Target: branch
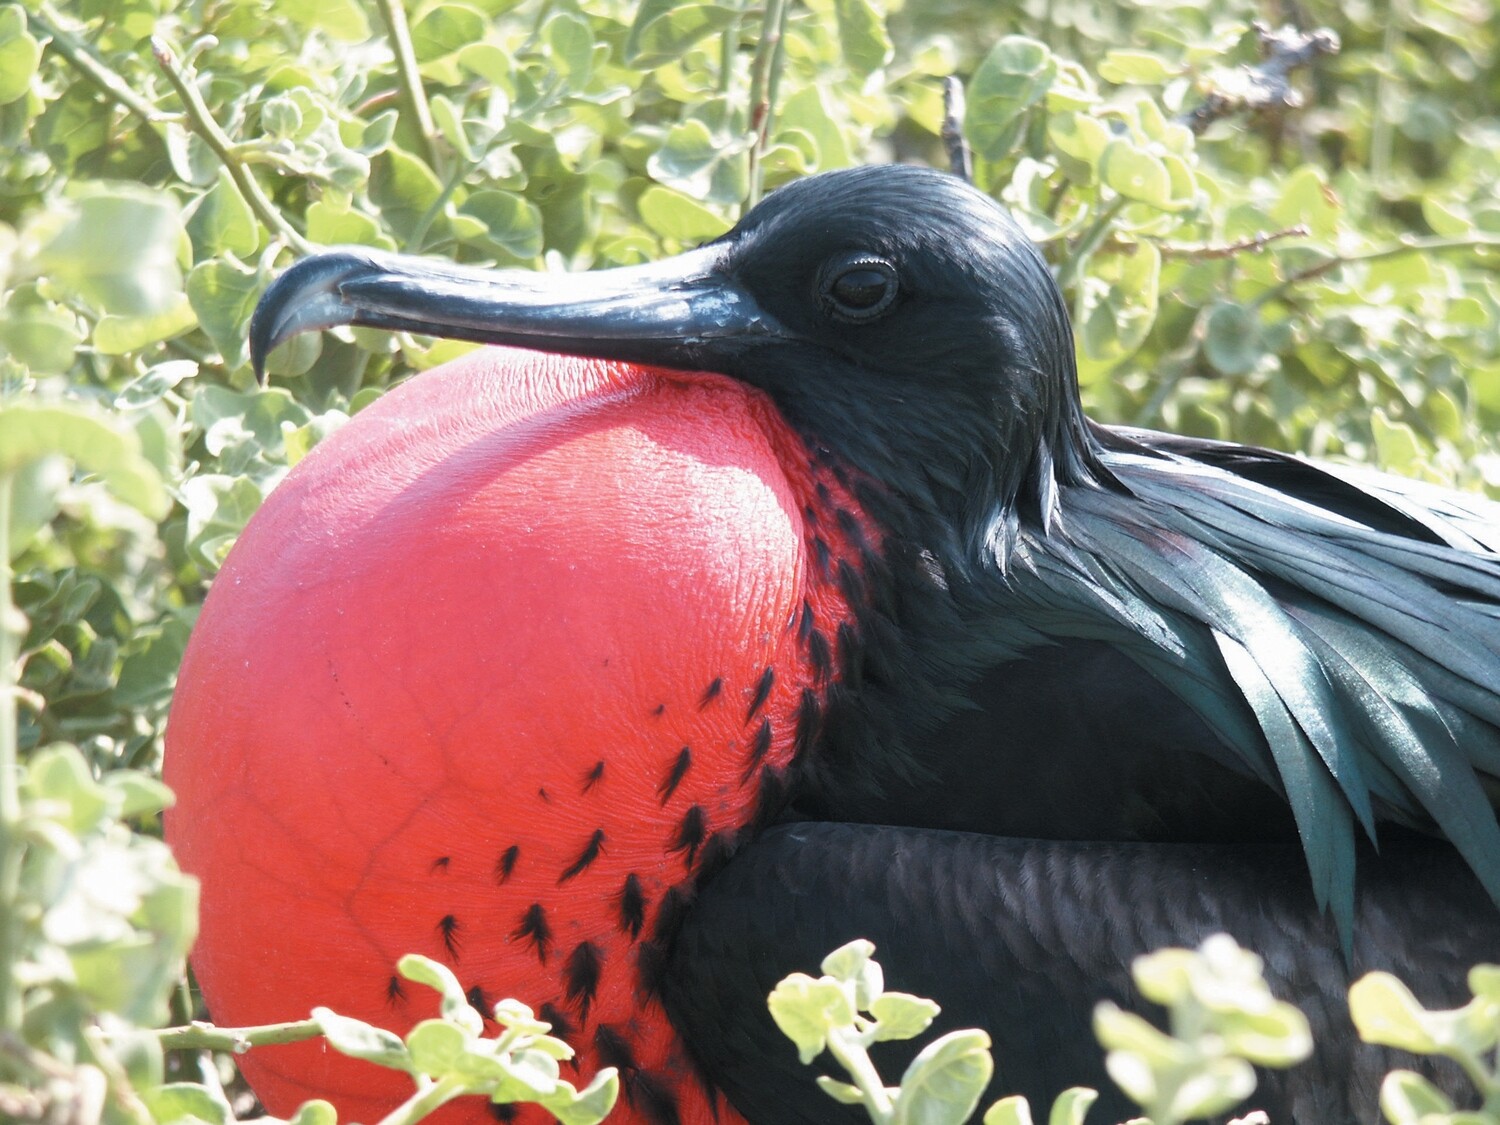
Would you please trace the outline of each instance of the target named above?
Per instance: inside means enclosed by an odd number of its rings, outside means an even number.
[[[131,113],[153,129],[172,116],[162,113],[131,89],[126,80],[95,57],[83,42],[62,28],[62,17],[48,4],[44,3],[27,17],[51,38],[51,45],[72,67],[93,84],[110,100]]]
[[[12,600],[11,544],[9,534],[16,475],[0,471],[0,1034],[12,1039],[21,1030],[24,1011],[21,986],[14,978],[14,968],[22,957],[19,912],[23,854],[17,730],[16,691],[20,678],[19,648],[27,623]]]
[[[244,1054],[253,1047],[294,1043],[318,1037],[323,1033],[315,1019],[246,1028],[222,1028],[196,1020],[188,1025],[152,1031],[164,1050],[204,1049],[227,1052],[237,1055]]]
[[[1310,233],[1309,228],[1301,224],[1271,232],[1259,232],[1250,238],[1227,244],[1207,244],[1198,246],[1164,243],[1159,244],[1158,248],[1165,257],[1185,258],[1191,260],[1212,260],[1232,257],[1245,252],[1261,253],[1272,242],[1287,238],[1307,237]]]
[[[154,57],[181,100],[191,129],[200,136],[220,160],[243,197],[265,225],[284,240],[300,255],[310,254],[314,249],[284,218],[263,192],[258,182],[234,152],[234,144],[218,125],[196,87],[182,70],[170,48],[161,37],[152,37],[151,44]]]
[[[762,19],[761,35],[752,64],[750,98],[750,128],[754,139],[749,151],[749,195],[745,204],[746,211],[758,203],[762,193],[760,158],[763,154],[769,136],[777,73],[782,53],[782,37],[786,0],[768,0]]]
[[[963,126],[966,111],[963,84],[956,76],[948,76],[943,82],[944,114],[940,133],[948,158],[950,172],[966,182],[973,183],[972,157],[964,135]]]
[[[1290,84],[1290,73],[1297,68],[1311,64],[1318,56],[1337,54],[1341,45],[1338,35],[1327,27],[1306,33],[1290,27],[1273,30],[1259,20],[1251,24],[1257,33],[1264,62],[1256,66],[1242,66],[1237,73],[1234,88],[1212,89],[1201,104],[1181,115],[1178,120],[1199,135],[1216,121],[1238,113],[1293,109],[1302,106],[1304,99]]]
[[[396,59],[398,79],[404,100],[413,118],[413,122],[422,138],[430,167],[441,177],[442,172],[435,128],[414,52],[402,0],[377,0],[377,4]]]
[[[1473,251],[1500,250],[1500,235],[1480,234],[1464,237],[1403,238],[1389,245],[1354,254],[1333,256],[1290,275],[1275,286],[1258,295],[1249,302],[1253,306],[1278,299],[1295,286],[1318,278],[1346,265],[1372,262],[1400,256],[1410,253],[1438,253],[1452,251]]]

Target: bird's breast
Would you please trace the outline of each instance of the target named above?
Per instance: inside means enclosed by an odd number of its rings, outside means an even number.
[[[709,1104],[655,998],[651,969],[693,879],[780,805],[784,768],[816,735],[849,602],[835,575],[868,534],[835,476],[818,466],[763,396],[729,380],[490,349],[409,381],[360,414],[301,463],[252,521],[215,582],[184,663],[169,730],[166,777],[179,797],[167,830],[183,866],[203,880],[202,933],[193,961],[213,1018],[231,1026],[299,1019],[318,1004],[401,1031],[436,1012],[435,997],[393,974],[399,956],[414,951],[449,963],[481,1009],[508,995],[534,1006],[580,1051],[582,1078],[602,1064],[622,1067],[628,1121],[707,1120]],[[243,1068],[269,1109],[283,1115],[308,1096],[330,1097],[347,1116],[377,1117],[409,1091],[404,1077],[305,1044],[254,1051]]]

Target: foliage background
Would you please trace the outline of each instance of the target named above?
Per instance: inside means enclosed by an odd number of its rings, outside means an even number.
[[[1349,459],[1500,495],[1500,295],[1493,269],[1500,232],[1500,67],[1490,0],[1210,1],[798,0],[423,0],[402,9],[396,0],[29,0],[0,4],[0,563],[11,560],[17,617],[0,625],[0,893],[0,1117],[65,1097],[95,1098],[107,1118],[149,1120],[128,1091],[161,1079],[156,1041],[99,1036],[192,1013],[176,967],[194,932],[194,892],[150,833],[166,796],[154,780],[174,677],[198,605],[226,550],[267,491],[315,442],[399,378],[452,356],[462,345],[347,331],[300,339],[273,357],[270,387],[257,388],[246,363],[245,321],[271,274],[313,245],[359,243],[508,266],[572,270],[656,258],[721,233],[763,190],[812,171],[892,158],[943,164],[941,78],[964,78],[977,183],[1009,203],[1044,246],[1073,302],[1087,404],[1096,417]],[[1262,57],[1252,19],[1334,29],[1343,47],[1294,76],[1302,108],[1226,115],[1197,134],[1183,122],[1212,95],[1234,108]],[[18,794],[5,767],[17,752],[28,771]],[[80,1094],[79,1061],[101,1077]],[[208,1055],[185,1062],[218,1081]]]

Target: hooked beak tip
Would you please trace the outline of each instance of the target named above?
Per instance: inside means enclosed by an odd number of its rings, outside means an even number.
[[[350,323],[357,310],[343,299],[341,285],[361,275],[380,271],[381,267],[371,254],[359,250],[339,249],[302,259],[283,272],[265,291],[251,317],[248,336],[251,365],[259,383],[266,383],[265,362],[270,353],[292,337],[301,333]]]

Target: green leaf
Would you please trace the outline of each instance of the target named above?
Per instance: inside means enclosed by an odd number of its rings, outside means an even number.
[[[1387,1074],[1380,1087],[1379,1102],[1382,1113],[1391,1125],[1425,1125],[1424,1119],[1431,1115],[1451,1114],[1454,1110],[1453,1102],[1427,1079],[1413,1072],[1399,1069]]]
[[[204,472],[185,481],[180,489],[180,498],[187,511],[186,546],[193,559],[211,572],[218,568],[231,545],[263,500],[262,492],[253,481],[240,476]]]
[[[1056,1097],[1048,1117],[1048,1125],[1083,1125],[1088,1111],[1098,1099],[1098,1092],[1090,1088],[1078,1087],[1070,1087]]]
[[[260,119],[262,128],[267,135],[278,140],[296,140],[303,127],[303,115],[298,102],[292,97],[284,95],[271,99],[260,107]],[[220,171],[221,178],[226,174],[224,170]]]
[[[465,4],[443,3],[427,11],[412,24],[410,31],[412,46],[418,62],[429,62],[457,52],[466,46],[484,40],[486,19],[483,13]]]
[[[890,62],[893,55],[893,46],[885,25],[885,16],[875,0],[834,0],[842,53],[847,66],[862,78],[869,76]]]
[[[1232,1013],[1225,1018],[1221,1028],[1225,1049],[1258,1065],[1274,1067],[1287,1067],[1302,1061],[1312,1052],[1312,1036],[1306,1017],[1293,1005],[1277,1002],[1265,1011]]]
[[[707,195],[711,183],[713,170],[723,157],[721,147],[707,124],[697,118],[690,118],[673,126],[656,152],[649,158],[647,167],[652,177],[661,183],[677,187],[694,196],[701,197]]]
[[[1468,987],[1475,997],[1489,1004],[1500,1007],[1500,965],[1480,964],[1471,968],[1467,976]]]
[[[1282,185],[1280,198],[1270,213],[1271,220],[1282,227],[1290,227],[1301,224],[1307,226],[1312,236],[1320,240],[1332,240],[1337,236],[1342,208],[1340,200],[1327,183],[1324,172],[1314,164],[1303,164],[1290,174]]]
[[[409,238],[418,222],[443,196],[442,184],[427,165],[402,149],[392,146],[371,162],[370,200],[379,208],[388,227],[401,239]]]
[[[1013,121],[1045,96],[1058,70],[1056,58],[1045,44],[1033,39],[1012,35],[1001,39],[994,45],[976,70],[968,86],[965,127],[975,151],[989,159],[1002,159],[1014,134],[1011,127]]]
[[[867,1011],[875,1000],[883,991],[884,984],[883,973],[879,964],[873,960],[874,945],[865,939],[857,939],[837,949],[825,957],[821,964],[822,971],[837,980],[854,984],[854,1004],[860,1011]]]
[[[875,945],[866,939],[856,939],[836,949],[824,957],[820,966],[822,972],[841,981],[852,982],[858,979],[875,952]]]
[[[388,1031],[357,1020],[339,1015],[324,1007],[316,1007],[311,1014],[331,1046],[342,1054],[393,1069],[411,1073],[413,1068],[407,1048],[399,1037]]]
[[[283,439],[289,467],[293,467],[322,440],[341,427],[348,420],[348,416],[340,411],[330,411],[314,418],[306,424],[284,431]]]
[[[1028,1099],[1020,1095],[1013,1095],[1001,1099],[993,1104],[982,1117],[982,1125],[1034,1125],[1034,1120],[1032,1116]]]
[[[562,1097],[555,1095],[542,1101],[546,1109],[556,1117],[561,1125],[598,1125],[613,1109],[618,1098],[619,1080],[614,1068],[601,1069],[583,1090]]]
[[[458,59],[459,65],[499,89],[509,91],[513,86],[514,61],[504,49],[491,42],[470,43],[459,50]]]
[[[1163,1006],[1171,1006],[1182,1002],[1190,996],[1192,988],[1192,973],[1197,957],[1194,951],[1181,948],[1166,948],[1136,958],[1131,964],[1131,974],[1136,986],[1145,998]]]
[[[1425,1025],[1426,1012],[1404,984],[1389,973],[1373,972],[1356,981],[1349,990],[1349,1005],[1351,1018],[1361,1039],[1368,1043],[1394,1047],[1420,1054],[1430,1054],[1437,1050],[1438,1044]]]
[[[345,204],[332,203],[326,200],[318,200],[309,205],[306,216],[307,236],[311,241],[328,246],[359,244],[390,250],[396,249],[395,241],[382,232],[378,224],[371,218]]]
[[[1057,149],[1078,162],[1082,169],[1073,177],[1084,183],[1092,182],[1095,177],[1095,170],[1102,160],[1103,154],[1111,139],[1111,135],[1106,124],[1098,118],[1085,113],[1062,113],[1052,115],[1048,121],[1048,138]]]
[[[911,1039],[924,1032],[941,1009],[934,1001],[900,992],[884,992],[874,998],[868,1009],[878,1024],[875,1037],[879,1041]]]
[[[771,1014],[778,1027],[798,1047],[799,1057],[804,1064],[809,1063],[825,1048],[829,1031],[852,1023],[855,1013],[851,1000],[845,988],[836,982],[825,978],[820,981],[802,973],[794,973],[780,981],[769,997],[768,1003]]]
[[[1080,378],[1087,382],[1100,368],[1108,368],[1134,353],[1145,341],[1156,319],[1158,310],[1161,263],[1160,253],[1152,242],[1140,242],[1133,247],[1134,252],[1100,255],[1092,262],[1091,281],[1101,283],[1087,286],[1082,333],[1083,346],[1080,356]]]
[[[115,770],[105,774],[102,780],[105,787],[119,798],[117,815],[123,818],[134,818],[157,813],[169,808],[175,801],[175,796],[166,784],[148,774],[138,770]]]
[[[288,19],[298,27],[322,31],[335,40],[351,43],[361,42],[370,38],[370,27],[363,10],[356,0],[276,0],[275,7],[277,14]]]
[[[46,303],[29,303],[24,305],[12,298],[12,305],[0,311],[0,354],[9,354],[36,374],[59,374],[68,371],[74,363],[76,350],[84,338],[77,316],[61,307]]]
[[[726,28],[740,16],[736,8],[690,0],[645,0],[638,8],[625,43],[624,63],[641,70],[648,70],[677,60],[702,39]]]
[[[912,1061],[903,1075],[895,1104],[893,1125],[962,1125],[974,1111],[993,1074],[989,1035],[979,1030],[964,1030],[949,1033],[930,1043]]]
[[[483,1017],[469,1003],[464,988],[450,969],[437,961],[415,954],[407,954],[398,961],[397,971],[407,979],[427,986],[439,992],[441,999],[440,1011],[444,1019],[453,1023],[471,1035],[481,1034]]]
[[[473,193],[460,209],[461,213],[475,218],[484,226],[484,232],[478,239],[470,239],[471,244],[481,245],[496,253],[521,261],[531,261],[541,253],[543,248],[542,216],[540,210],[522,195],[513,192],[488,190]]]
[[[502,1027],[529,1035],[546,1035],[551,1029],[551,1024],[537,1018],[530,1007],[513,999],[507,998],[498,1002],[493,1009],[492,1018]]]
[[[241,266],[227,259],[213,259],[197,265],[188,276],[186,291],[199,323],[223,358],[226,366],[232,369],[248,364],[247,332],[249,320],[263,286],[263,280],[256,270]]]
[[[174,309],[182,290],[182,276],[177,257],[184,233],[175,202],[170,195],[124,185],[113,185],[96,190],[78,201],[71,218],[38,253],[32,267],[65,290],[103,312],[135,316],[155,315]]]
[[[116,397],[114,404],[120,410],[134,410],[149,406],[157,402],[180,383],[198,375],[198,364],[190,360],[168,360],[149,367],[141,376],[127,384]]]
[[[816,147],[816,168],[822,171],[850,166],[855,161],[845,131],[838,120],[828,94],[820,85],[808,86],[785,99],[777,119],[777,139],[796,133],[811,137]]]
[[[1124,138],[1115,138],[1106,146],[1101,160],[1100,171],[1103,182],[1121,195],[1165,210],[1173,205],[1172,180],[1162,161]]]
[[[657,185],[651,185],[642,194],[637,203],[642,218],[651,229],[662,236],[686,244],[694,244],[716,237],[730,227],[726,220],[682,193]]]
[[[1215,1058],[1200,1063],[1193,1073],[1179,1084],[1164,1105],[1148,1103],[1146,1108],[1162,1118],[1182,1120],[1215,1116],[1237,1105],[1255,1091],[1256,1080],[1253,1068],[1243,1060],[1235,1058]],[[1107,1070],[1110,1058],[1106,1059]]]
[[[465,1075],[469,1069],[467,1062],[473,1037],[467,1034],[457,1025],[446,1020],[426,1020],[418,1024],[407,1036],[406,1043],[413,1069],[430,1077],[439,1078]],[[502,1077],[504,1072],[497,1060],[490,1059],[495,1069],[494,1078]]]
[[[117,815],[121,802],[118,794],[94,779],[87,763],[77,748],[69,745],[58,745],[38,750],[26,769],[26,790],[31,801],[52,802],[62,816],[56,818],[75,836],[88,835],[105,819]]]
[[[199,258],[212,257],[228,251],[244,259],[253,255],[260,245],[259,229],[253,213],[226,170],[221,169],[216,184],[198,202],[187,222],[187,230]]]
[[[222,1095],[204,1086],[191,1083],[174,1083],[138,1093],[155,1121],[167,1125],[181,1121],[195,1121],[215,1125],[232,1125],[236,1118],[230,1106]]]
[[[1420,198],[1423,218],[1436,235],[1443,237],[1463,237],[1471,235],[1474,230],[1474,224],[1462,205],[1446,202],[1431,195],[1425,194]]]
[[[1371,412],[1370,418],[1371,432],[1374,439],[1378,462],[1383,467],[1397,471],[1418,468],[1426,460],[1425,445],[1410,424],[1392,419],[1384,410],[1378,409]]]
[[[29,33],[24,9],[17,5],[0,6],[0,106],[16,101],[27,93],[41,61],[42,51],[40,43]]]
[[[14,473],[27,464],[55,454],[66,456],[85,472],[99,476],[116,496],[156,520],[165,516],[169,504],[158,473],[141,455],[134,433],[72,405],[49,406],[13,400],[0,403],[0,473]]]
[[[1158,85],[1175,76],[1177,72],[1166,60],[1151,52],[1127,49],[1115,49],[1107,52],[1104,58],[1098,65],[1097,72],[1100,78],[1115,84]]]
[[[862,1105],[865,1097],[858,1087],[831,1078],[825,1075],[818,1075],[815,1082],[821,1090],[835,1100],[846,1105]]]
[[[462,119],[461,109],[444,95],[434,95],[430,100],[430,108],[434,123],[439,133],[465,163],[471,163],[475,160]]]
[[[1093,1022],[1095,1034],[1102,1046],[1113,1053],[1129,1054],[1142,1060],[1150,1067],[1164,1069],[1181,1066],[1191,1053],[1186,1045],[1163,1032],[1141,1016],[1125,1011],[1107,1000],[1095,1006]],[[1126,1092],[1144,1105],[1144,1099],[1128,1088]]]
[[[330,1102],[315,1099],[303,1103],[288,1120],[287,1125],[337,1125],[337,1111]]]
[[[14,562],[31,543],[35,536],[55,518],[60,509],[60,495],[71,479],[71,469],[62,457],[51,456],[37,459],[19,469],[11,478],[13,486],[10,529],[10,561]]]
[[[547,57],[563,80],[567,89],[577,91],[585,88],[591,75],[594,45],[594,33],[588,21],[573,12],[558,10],[545,21],[542,35],[547,47]]]
[[[183,293],[172,308],[156,315],[139,317],[104,315],[94,327],[93,344],[102,355],[115,356],[140,351],[150,346],[184,334],[197,326],[198,320],[188,296]]]
[[[1230,376],[1244,375],[1255,368],[1265,350],[1261,339],[1259,318],[1255,310],[1237,304],[1219,303],[1209,313],[1205,324],[1204,355],[1212,366],[1222,374]]]

